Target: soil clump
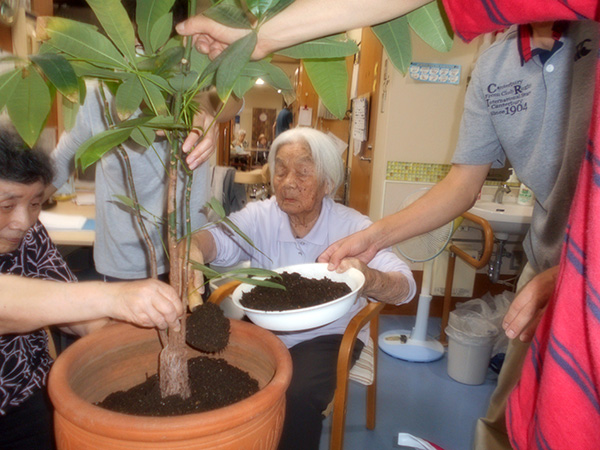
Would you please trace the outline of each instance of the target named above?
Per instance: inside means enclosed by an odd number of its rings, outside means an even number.
[[[96,405],[112,411],[133,415],[144,416],[173,416],[203,412],[212,410],[238,402],[256,393],[259,389],[258,382],[247,373],[231,365],[224,360],[200,356],[189,360],[188,365],[191,388],[191,396],[184,400],[177,396],[171,396],[161,399],[158,375],[152,375],[144,382],[126,391],[119,391],[111,394]]]
[[[229,341],[230,329],[230,324],[229,319],[225,317],[222,310],[216,303],[206,302],[194,309],[191,315],[187,317],[186,328],[186,342],[192,347],[206,353],[213,353],[223,350],[227,345]]]
[[[285,290],[261,286],[257,286],[242,295],[240,302],[244,307],[266,311],[282,311],[298,309],[319,305],[341,297],[351,292],[350,288],[346,283],[333,281],[327,278],[317,279],[307,278],[295,272],[282,272],[281,278],[273,277],[266,279],[271,282],[282,284]]]

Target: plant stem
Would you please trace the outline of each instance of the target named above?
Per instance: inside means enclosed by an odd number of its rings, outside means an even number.
[[[133,203],[136,219],[141,231],[149,253],[150,266],[151,272],[151,277],[155,279],[157,278],[157,261],[155,248],[151,240],[143,219],[139,202],[137,196],[132,170],[128,154],[121,144],[117,148],[120,156],[125,164],[127,183]],[[110,113],[110,106],[107,100],[104,90],[104,84],[100,83],[99,88],[100,94],[104,103],[104,113],[109,127],[114,127],[114,122]]]

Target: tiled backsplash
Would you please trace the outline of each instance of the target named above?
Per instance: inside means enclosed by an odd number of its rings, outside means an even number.
[[[386,180],[391,181],[408,181],[432,183],[436,183],[444,178],[451,168],[451,164],[444,164],[422,163],[395,161],[387,161]],[[486,181],[485,185],[491,186],[500,184],[500,181]]]

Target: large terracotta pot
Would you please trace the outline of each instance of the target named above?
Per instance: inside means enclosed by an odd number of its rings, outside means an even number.
[[[233,365],[246,371],[259,382],[260,392],[238,403],[208,412],[172,417],[146,417],[127,415],[106,410],[91,404],[105,398],[109,393],[129,388],[144,381],[147,376],[156,373],[160,345],[155,330],[143,329],[124,324],[109,326],[81,339],[69,347],[56,361],[49,376],[49,394],[55,409],[55,429],[58,448],[62,450],[109,449],[250,449],[276,449],[280,437],[285,409],[285,393],[291,378],[291,358],[283,343],[271,333],[252,324],[232,320],[230,344],[220,356]]]

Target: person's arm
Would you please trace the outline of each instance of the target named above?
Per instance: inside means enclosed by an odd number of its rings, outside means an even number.
[[[518,338],[524,342],[530,342],[535,332],[536,328],[543,314],[554,291],[559,271],[559,266],[555,266],[547,270],[538,274],[525,285],[517,295],[511,304],[503,320],[502,326],[507,336],[511,339]]]
[[[234,118],[241,109],[244,101],[232,95],[226,104],[222,103],[218,96],[215,87],[210,90],[200,92],[196,97],[199,107],[199,111],[195,115],[193,121],[195,127],[185,140],[182,147],[183,152],[187,153],[186,162],[191,170],[195,169],[210,158],[216,147],[218,138],[218,124],[226,122]]]
[[[408,300],[410,289],[410,285],[406,276],[400,272],[385,272],[369,267],[363,262],[356,258],[347,258],[342,260],[337,271],[343,272],[352,267],[361,271],[365,276],[365,283],[361,295],[372,298],[384,303],[396,304],[400,304]]]
[[[356,257],[365,262],[369,262],[375,255],[377,251],[439,227],[451,221],[472,207],[489,171],[490,164],[480,165],[464,165],[454,164],[447,176],[417,201],[402,210],[381,219],[366,229],[338,241],[331,245],[319,258],[319,262],[329,262],[331,270],[335,269],[344,257]]]
[[[169,285],[153,279],[139,281],[110,283],[100,282],[91,282],[70,283],[29,278],[12,275],[0,275],[0,334],[25,333],[50,325],[64,325],[81,335],[98,326],[97,319],[110,318],[128,322],[145,327],[157,327],[161,329],[172,327],[176,330],[180,328],[179,319],[183,312],[181,301],[175,292]]]
[[[380,23],[396,18],[430,2],[430,0],[370,0],[367,8],[363,0],[329,0],[325,3],[321,0],[297,0],[261,26],[258,35],[258,41],[253,55],[253,59],[261,59],[269,54],[281,49],[316,38]],[[194,42],[198,50],[213,59],[229,45],[249,33],[249,30],[240,29],[224,26],[200,14],[177,25],[177,32],[182,35],[194,36]]]

